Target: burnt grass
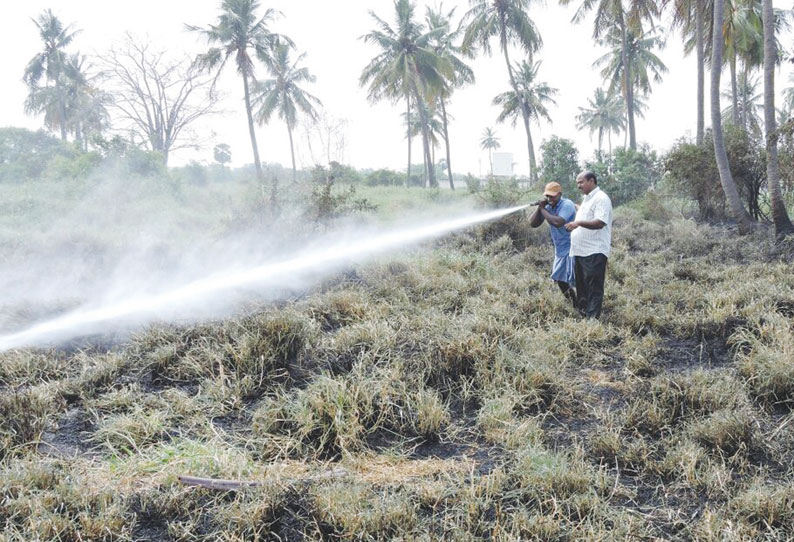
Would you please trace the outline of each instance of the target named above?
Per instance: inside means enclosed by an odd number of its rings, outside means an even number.
[[[0,380],[3,389],[45,390],[54,409],[34,441],[18,443],[2,424],[7,445],[0,468],[26,480],[30,490],[6,484],[0,498],[0,525],[23,540],[31,528],[12,503],[56,490],[57,483],[36,482],[27,460],[56,461],[67,477],[71,469],[91,469],[115,485],[109,463],[130,464],[124,476],[134,479],[115,497],[131,531],[109,522],[107,539],[156,540],[201,539],[324,540],[455,537],[457,525],[473,540],[501,539],[497,532],[512,532],[516,539],[611,539],[613,530],[633,518],[615,539],[707,539],[705,522],[716,514],[730,523],[709,524],[725,539],[782,536],[794,528],[794,513],[783,503],[779,529],[743,510],[737,496],[760,483],[770,491],[793,485],[794,427],[789,409],[760,403],[751,393],[738,365],[762,339],[765,307],[794,324],[794,283],[759,240],[739,238],[718,229],[677,225],[696,236],[688,242],[682,233],[630,216],[619,226],[607,281],[608,298],[602,323],[579,321],[546,278],[552,252],[544,234],[510,223],[497,236],[493,227],[461,234],[395,262],[348,270],[286,303],[262,307],[236,322],[148,330],[136,338],[92,337],[69,343],[49,354],[75,364],[63,379],[47,377],[19,388],[11,374]],[[223,478],[258,477],[271,465],[296,461],[321,472],[340,466],[347,474],[341,479],[285,477],[279,490],[224,492],[184,487],[174,480],[177,473]],[[465,461],[467,475],[439,472],[392,479],[388,473],[372,482],[353,466],[368,456],[406,466]],[[522,472],[521,450],[536,449],[571,466],[541,489],[522,486],[521,480],[549,476],[548,471]],[[486,404],[516,396],[503,432],[489,433],[483,415]],[[197,460],[177,447],[186,440],[243,458],[239,464]],[[102,378],[87,378],[77,364],[106,355],[121,361]],[[330,505],[319,496],[337,483],[363,493],[359,502]],[[106,424],[133,444],[125,452],[104,448],[93,438]],[[519,518],[519,511],[548,516],[550,531],[537,530]],[[76,540],[104,539],[75,519],[71,528]],[[564,476],[591,476],[587,489],[562,489]],[[705,422],[725,411],[731,424],[724,435]],[[417,483],[444,484],[436,500],[427,501]],[[514,441],[513,432],[528,422],[538,426],[525,443]],[[322,379],[341,385],[329,397],[314,396]],[[380,509],[391,497],[408,499],[407,509]],[[731,430],[750,434],[748,443],[731,448]],[[134,425],[150,414],[163,426],[151,430]],[[465,491],[492,478],[502,484],[493,490]],[[405,383],[406,398],[389,395],[395,380]],[[748,272],[765,287],[742,290]],[[414,335],[388,339],[387,329],[410,330]],[[591,509],[576,508],[585,496],[601,503]],[[663,291],[654,306],[645,284]],[[63,505],[101,515],[83,502]],[[439,407],[444,411],[437,424],[428,423]],[[147,459],[160,445],[170,452]],[[463,290],[451,299],[449,283]],[[545,338],[559,332],[556,348]],[[736,347],[732,338],[743,333],[746,338]],[[628,230],[638,230],[643,239],[628,236]],[[362,421],[363,433],[349,429]],[[524,303],[529,291],[536,304]],[[537,379],[522,380],[529,370]]]

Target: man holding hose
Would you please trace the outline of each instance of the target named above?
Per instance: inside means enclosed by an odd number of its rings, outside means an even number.
[[[544,198],[533,204],[538,206],[530,218],[530,226],[534,228],[538,227],[545,221],[549,223],[551,236],[555,249],[555,255],[551,277],[557,284],[563,294],[578,308],[574,274],[574,261],[570,254],[570,234],[564,226],[576,216],[576,209],[574,203],[569,199],[562,197],[562,189],[559,183],[551,182],[546,185],[544,191]]]

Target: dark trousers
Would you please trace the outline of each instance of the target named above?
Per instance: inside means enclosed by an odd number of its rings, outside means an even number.
[[[573,305],[574,309],[578,310],[579,307],[576,292],[571,285],[564,281],[555,281],[563,295],[571,301]]]
[[[601,313],[603,299],[607,257],[603,254],[598,253],[587,256],[575,256],[574,265],[577,295],[579,304],[579,311],[588,318],[599,318]]]

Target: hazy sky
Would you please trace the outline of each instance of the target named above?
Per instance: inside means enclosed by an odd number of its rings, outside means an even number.
[[[362,69],[377,51],[359,38],[374,27],[369,10],[393,24],[392,0],[263,0],[263,6],[276,8],[284,14],[271,28],[292,37],[299,51],[308,53],[304,63],[317,78],[317,83],[306,88],[321,99],[328,115],[346,120],[344,161],[359,167],[404,169],[406,149],[400,115],[406,104],[369,103],[357,82]],[[5,2],[0,19],[0,69],[4,99],[0,103],[0,124],[39,128],[42,119],[24,116],[23,107],[26,89],[21,79],[26,63],[40,48],[39,35],[31,19],[50,7],[63,22],[82,30],[69,51],[101,55],[128,31],[176,54],[194,54],[204,47],[197,36],[183,29],[185,23],[202,26],[216,22],[220,0],[144,0],[128,1],[86,0]],[[542,61],[539,78],[560,90],[550,112],[554,124],[532,125],[537,156],[540,143],[552,135],[574,139],[583,157],[592,156],[597,138],[575,128],[575,116],[603,81],[591,63],[605,51],[591,40],[591,22],[575,25],[570,22],[574,9],[551,3],[531,7],[530,15],[541,31],[544,45],[537,58]],[[478,147],[483,128],[493,125],[502,144],[501,151],[514,153],[517,174],[528,169],[523,126],[495,125],[498,109],[491,105],[492,98],[509,87],[504,59],[497,51],[493,57],[481,56],[473,62],[477,83],[455,93],[447,111],[455,118],[451,125],[452,162],[455,172],[487,173],[488,155]],[[670,69],[663,83],[655,85],[646,118],[637,120],[637,139],[663,151],[678,138],[694,133],[695,99],[695,57],[683,58],[680,35],[666,31],[667,47],[659,54]],[[222,76],[225,114],[198,128],[212,137],[203,152],[181,151],[173,156],[172,166],[193,159],[211,163],[214,143],[230,144],[235,166],[253,161],[242,101],[242,83],[232,67]],[[259,127],[257,133],[262,161],[289,164],[289,145],[285,126],[275,118],[269,126]],[[313,163],[301,137],[297,137],[299,167]],[[462,16],[468,8],[468,0],[444,1],[444,8],[457,7],[456,16]],[[777,88],[787,86],[788,64],[777,72]],[[425,5],[435,5],[436,1],[417,1],[417,13],[424,17]],[[421,162],[421,148],[416,140],[413,162]],[[622,138],[613,136],[613,145],[622,144]],[[512,60],[518,61],[522,56],[513,50]],[[436,160],[443,156],[442,148],[436,150]]]

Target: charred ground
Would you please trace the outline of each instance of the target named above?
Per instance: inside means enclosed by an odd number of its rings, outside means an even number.
[[[545,230],[528,230],[519,222],[480,227],[408,253],[345,272],[287,303],[260,307],[236,318],[184,327],[154,326],[124,341],[52,351],[20,350],[3,353],[0,362],[0,518],[3,540],[57,539],[64,540],[509,540],[786,539],[794,528],[794,332],[792,328],[794,281],[785,253],[762,237],[739,238],[732,231],[681,220],[656,225],[627,209],[616,220],[604,318],[601,322],[581,321],[547,280],[551,254]],[[262,485],[228,493],[183,486],[177,475],[258,481]]]

